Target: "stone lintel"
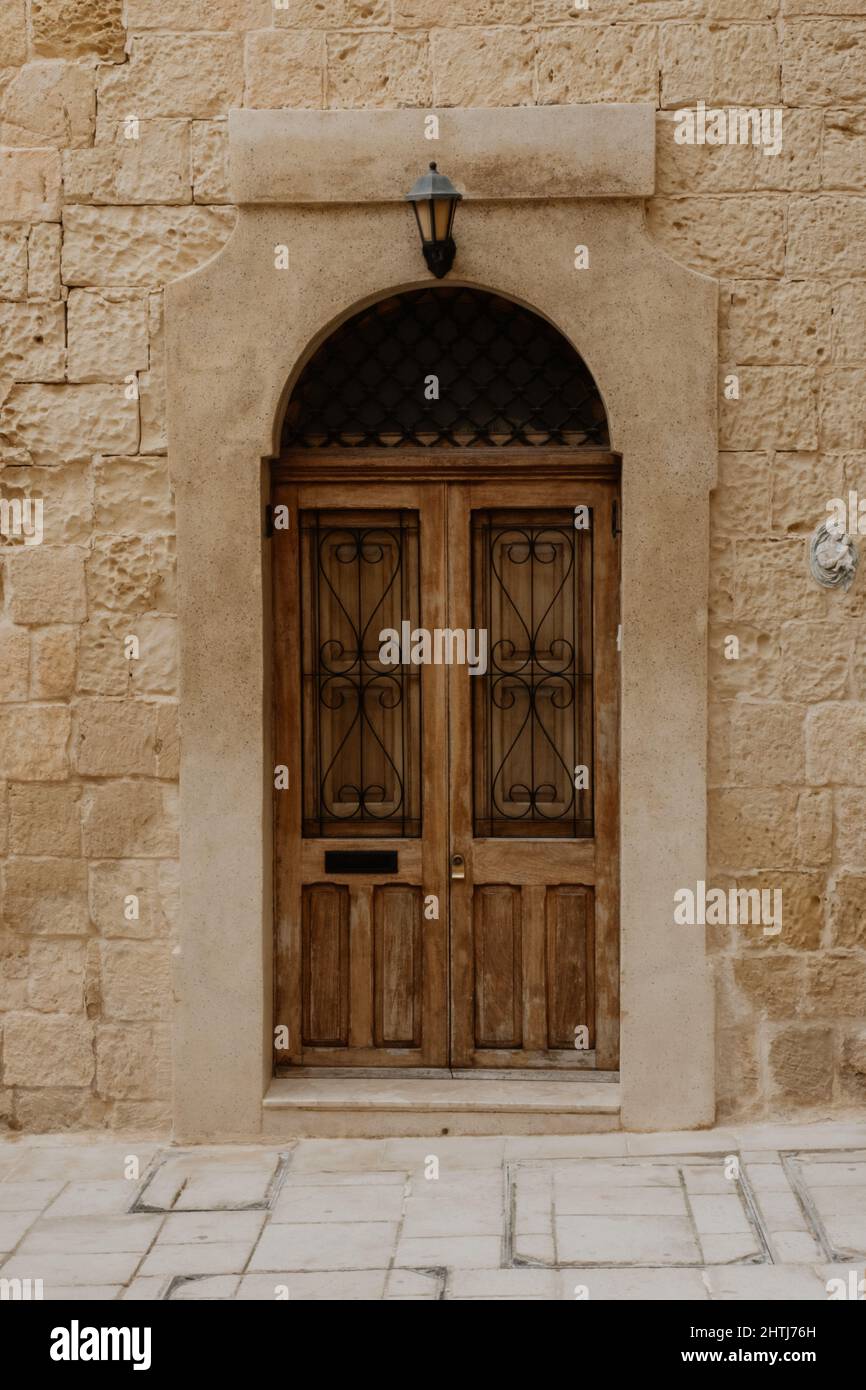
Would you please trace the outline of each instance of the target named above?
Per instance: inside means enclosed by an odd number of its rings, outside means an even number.
[[[230,195],[236,205],[398,202],[434,159],[468,201],[645,197],[654,192],[655,125],[653,108],[648,103],[484,109],[315,111],[305,110],[232,110],[229,114]],[[438,139],[427,138],[431,115],[438,119]]]

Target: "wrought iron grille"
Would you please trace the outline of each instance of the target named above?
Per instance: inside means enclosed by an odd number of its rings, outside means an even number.
[[[303,832],[305,836],[419,836],[421,825],[421,696],[419,666],[389,664],[380,660],[380,632],[387,627],[401,633],[401,622],[420,623],[418,513],[406,511],[368,512],[305,511],[300,514],[302,581],[302,661]]]
[[[294,390],[284,420],[282,447],[559,445],[609,447],[606,413],[594,381],[579,355],[552,324],[518,305],[493,294],[470,289],[441,287],[407,292],[381,301],[352,317],[325,341],[303,371]]]
[[[592,764],[592,577],[591,531],[574,529],[574,516],[566,511],[473,511],[472,516],[472,568],[474,624],[488,630],[489,665],[485,675],[473,677],[474,809],[475,835],[498,837],[587,837],[593,835]]]

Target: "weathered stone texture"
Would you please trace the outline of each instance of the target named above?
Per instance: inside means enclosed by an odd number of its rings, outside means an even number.
[[[88,1087],[94,1073],[93,1029],[90,1023],[73,1015],[58,1014],[50,1016],[11,1013],[4,1019],[4,1078],[8,1084],[39,1088],[48,1085],[63,1087]]]
[[[432,81],[427,34],[328,34],[326,42],[328,77],[328,106],[337,108],[430,106],[432,100]],[[302,104],[318,105],[314,98]]]
[[[780,94],[780,55],[776,31],[772,25],[732,24],[724,27],[699,24],[666,24],[661,27],[660,64],[662,75],[662,105],[668,107],[693,105],[702,98],[708,105],[727,105],[764,106],[778,103]]]
[[[60,214],[61,172],[60,156],[57,151],[46,149],[0,149],[0,203],[5,221],[27,223],[38,221],[58,221]]]
[[[590,102],[623,102],[656,101],[658,78],[658,35],[651,26],[625,24],[607,27],[582,21],[574,26],[540,31],[537,50],[538,100],[540,104],[566,104]]]
[[[466,30],[438,30],[431,35],[431,51],[433,71],[433,99],[436,106],[503,106],[531,104],[533,99],[534,45],[532,33],[514,29]]]
[[[102,208],[82,206],[69,208],[64,212],[63,279],[70,286],[158,286],[191,270],[214,255],[226,241],[233,227],[235,214],[233,209],[188,207],[166,208]]]
[[[30,384],[14,386],[0,414],[0,424],[11,445],[25,449],[35,463],[56,463],[89,456],[97,452],[113,454],[135,453],[139,438],[138,401],[127,397],[123,383],[112,385],[83,384],[77,385],[52,385]]]
[[[100,121],[96,144],[93,148],[69,150],[64,154],[63,166],[64,198],[66,203],[119,204],[182,204],[191,202],[188,122],[153,117],[129,126],[125,121]]]
[[[323,35],[312,32],[264,31],[250,34],[246,44],[246,75],[247,105],[260,108],[299,107],[321,107],[324,89],[325,41]],[[203,111],[202,115],[218,113]]]
[[[101,69],[98,86],[99,118],[121,120],[132,114],[142,117],[156,116],[203,117],[222,115],[231,107],[242,105],[244,85],[242,37],[234,34],[187,35],[183,34],[146,34],[133,38],[131,60],[121,67]]]
[[[74,58],[81,57],[94,57],[111,62],[120,62],[123,57],[125,34],[122,19],[123,0],[31,0],[31,17],[34,51],[42,55]]]
[[[95,81],[93,69],[59,61],[41,61],[25,65],[6,86],[0,98],[0,145],[32,147],[46,146],[75,149],[85,146],[92,140],[95,120]]]
[[[72,382],[124,381],[129,374],[146,370],[149,363],[146,296],[112,290],[71,290],[67,301],[68,377]]]

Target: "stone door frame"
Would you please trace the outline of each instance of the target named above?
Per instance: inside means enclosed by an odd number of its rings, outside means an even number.
[[[673,924],[674,892],[706,877],[706,656],[709,508],[716,459],[717,283],[670,260],[644,230],[643,199],[653,191],[654,113],[650,106],[610,106],[485,110],[229,113],[231,188],[239,219],[226,245],[212,261],[166,287],[169,460],[176,497],[181,658],[181,926],[175,961],[174,1077],[175,1133],[181,1140],[250,1138],[262,1133],[262,1101],[271,1080],[273,938],[270,557],[263,517],[285,404],[304,362],[338,323],[379,298],[430,283],[404,193],[433,156],[464,194],[454,229],[459,253],[449,282],[493,291],[542,314],[571,341],[593,374],[607,408],[612,448],[622,456],[621,851],[620,860],[622,1125],[639,1131],[711,1125],[715,1111],[713,998],[703,930]],[[575,268],[577,246],[588,248],[588,268]]]

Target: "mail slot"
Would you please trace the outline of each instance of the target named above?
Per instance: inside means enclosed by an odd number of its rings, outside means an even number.
[[[395,873],[398,871],[398,852],[378,850],[333,850],[325,852],[325,872],[331,874],[362,874],[369,875]]]

